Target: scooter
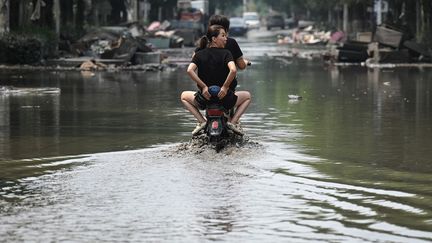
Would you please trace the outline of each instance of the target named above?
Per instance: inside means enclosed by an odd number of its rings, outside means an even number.
[[[226,110],[220,102],[219,98],[217,96],[220,90],[220,86],[210,86],[208,90],[211,96],[210,101],[207,106],[205,111],[207,122],[205,130],[205,134],[207,135],[209,144],[211,144],[217,150],[219,150],[224,147],[224,146],[232,136],[233,132],[229,129],[227,127],[228,118],[233,115],[233,110]]]
[[[218,97],[218,93],[220,92],[220,86],[209,86],[208,90],[211,96],[210,101],[207,106],[205,111],[207,121],[206,126],[204,130],[207,136],[209,144],[211,145],[218,151],[224,147],[228,143],[233,141],[237,138],[242,138],[242,136],[236,134],[227,127],[228,119],[233,117],[234,113],[234,108],[226,110],[221,103]],[[247,65],[249,66],[252,64],[248,61]]]

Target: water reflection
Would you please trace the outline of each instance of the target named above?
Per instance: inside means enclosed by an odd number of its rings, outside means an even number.
[[[4,146],[15,143],[16,145],[1,152],[3,158],[17,159],[22,158],[43,157],[132,148],[137,145],[144,146],[167,141],[163,136],[172,134],[173,125],[164,123],[162,118],[176,113],[183,112],[182,107],[178,106],[178,93],[180,89],[175,84],[176,79],[175,75],[180,75],[180,72],[168,72],[164,73],[156,72],[148,74],[130,72],[120,73],[96,73],[93,77],[82,76],[78,73],[71,72],[65,75],[61,73],[47,73],[37,81],[30,79],[31,75],[23,75],[22,79],[29,78],[27,82],[22,81],[20,85],[24,86],[28,85],[55,86],[61,88],[61,95],[47,95],[15,96],[3,95],[3,119],[7,119],[9,123],[5,128],[11,132],[10,136],[2,136]],[[172,80],[175,82],[161,82],[166,79]],[[109,131],[112,136],[106,136],[105,131]]]
[[[0,99],[0,113],[2,114],[0,117],[0,128],[1,126],[0,133],[0,152],[1,150],[3,155],[5,152],[10,150],[10,144],[8,140],[10,136],[10,111],[9,98],[6,96],[2,96],[1,94]]]

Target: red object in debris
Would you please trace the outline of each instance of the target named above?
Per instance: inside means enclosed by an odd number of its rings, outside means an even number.
[[[336,31],[338,32],[335,32],[331,35],[330,40],[331,43],[335,43],[343,41],[343,40],[345,37],[345,36],[344,32],[340,31]]]
[[[159,28],[161,24],[159,21],[155,21],[151,23],[147,28],[148,31],[154,31],[158,29],[159,29]]]

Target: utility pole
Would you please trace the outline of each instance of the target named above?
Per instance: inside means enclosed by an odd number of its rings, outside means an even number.
[[[9,32],[9,10],[9,0],[0,0],[0,35]]]
[[[247,0],[243,0],[243,12],[247,12],[247,7],[248,1]]]

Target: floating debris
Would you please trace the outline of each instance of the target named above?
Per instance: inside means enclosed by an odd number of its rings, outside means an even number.
[[[3,95],[56,95],[61,93],[61,92],[60,88],[52,88],[48,87],[44,88],[22,88],[10,86],[0,86],[0,94]]]
[[[296,95],[290,94],[292,95],[288,95],[288,98],[291,100],[301,100],[302,98],[302,96]]]

